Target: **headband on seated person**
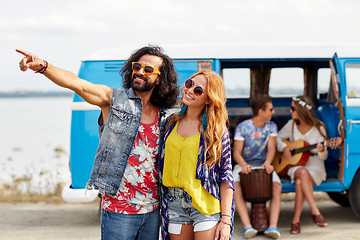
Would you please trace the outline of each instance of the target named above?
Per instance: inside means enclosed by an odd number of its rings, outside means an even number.
[[[293,97],[292,99],[295,103],[296,102],[303,107],[305,107],[310,110],[312,109],[312,106],[308,104],[304,101],[297,97]]]

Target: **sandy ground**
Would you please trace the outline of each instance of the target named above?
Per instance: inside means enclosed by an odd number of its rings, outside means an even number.
[[[293,214],[293,201],[283,201],[279,218],[278,227],[281,233],[281,239],[299,239],[316,240],[320,239],[333,240],[345,240],[360,239],[360,219],[352,211],[350,207],[343,207],[330,200],[323,200],[321,201],[317,201],[317,205],[320,210],[329,224],[329,226],[325,228],[318,227],[312,220],[310,216],[311,212],[309,206],[305,203],[301,219],[301,233],[298,235],[294,235],[290,234],[290,225]],[[238,216],[235,219],[235,229],[234,238],[235,240],[244,239],[243,234],[243,228]],[[262,234],[257,236],[253,239],[270,239]]]
[[[87,204],[70,204],[64,203],[60,204],[38,203],[0,203],[0,240],[11,240],[67,239],[88,240],[100,239],[99,201]],[[325,239],[329,240],[334,239],[339,240],[356,239],[360,239],[360,219],[355,216],[350,208],[342,207],[329,200],[318,201],[318,206],[330,225],[326,228],[319,228],[314,224],[309,216],[310,212],[308,205],[306,203],[301,220],[302,230],[301,234],[294,236],[289,233],[289,229],[293,208],[293,201],[283,201],[280,215],[279,226],[282,235],[281,239]],[[235,221],[235,227],[234,240],[244,239],[242,232],[243,228],[237,215]],[[258,235],[253,239],[268,239],[265,235]]]
[[[65,203],[61,204],[35,203],[0,203],[0,240],[40,240],[44,239],[51,240],[71,240],[85,240],[100,239],[99,203],[97,201],[89,204],[69,204]]]

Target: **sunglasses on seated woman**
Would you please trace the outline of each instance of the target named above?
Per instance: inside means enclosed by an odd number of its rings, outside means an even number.
[[[160,73],[160,71],[153,67],[149,65],[144,65],[138,62],[132,62],[132,69],[134,72],[138,72],[139,71],[143,68],[146,75],[150,75],[154,73],[155,71],[158,75],[162,75]]]
[[[194,94],[197,96],[201,96],[204,92],[203,88],[200,86],[196,86],[194,89]],[[185,82],[185,87],[189,89],[190,88],[193,86],[194,86],[194,81],[191,79],[187,79]]]

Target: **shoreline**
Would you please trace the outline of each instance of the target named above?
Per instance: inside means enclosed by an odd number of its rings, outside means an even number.
[[[48,98],[67,97],[73,97],[74,93],[71,91],[33,91],[23,90],[20,90],[16,91],[9,91],[3,92],[5,91],[0,92],[0,99],[2,98],[6,99],[7,98],[31,98],[44,97]]]

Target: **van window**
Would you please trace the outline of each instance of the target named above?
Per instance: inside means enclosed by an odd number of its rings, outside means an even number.
[[[359,98],[360,96],[360,63],[349,63],[347,64],[346,65],[346,80],[347,90],[347,94],[349,98]]]
[[[249,98],[250,96],[250,69],[248,68],[224,68],[222,71],[222,75],[224,82],[226,97],[229,98]]]
[[[318,98],[320,98],[320,94],[328,93],[329,89],[330,82],[331,78],[331,72],[330,68],[320,68],[319,70],[318,68],[317,81],[317,87],[318,95],[317,93]]]
[[[284,97],[290,97],[299,95],[303,95],[304,91],[304,70],[301,68],[272,68],[271,71],[269,87],[269,95],[273,97],[277,96]]]

